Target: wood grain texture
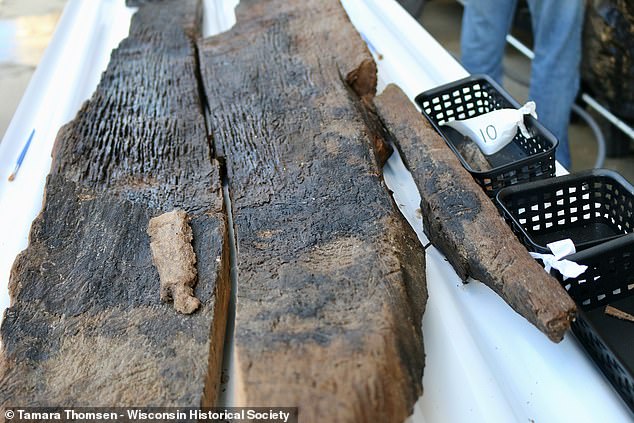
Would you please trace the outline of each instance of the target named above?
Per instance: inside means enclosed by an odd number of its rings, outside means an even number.
[[[196,51],[191,37],[200,19],[199,1],[166,1],[139,10],[133,19],[130,34],[116,49],[93,97],[82,106],[75,119],[61,130],[56,141],[52,174],[47,181],[44,207],[31,228],[29,247],[16,259],[10,279],[11,307],[7,310],[1,330],[3,349],[0,359],[0,406],[192,406],[209,405],[216,398],[229,292],[229,251],[218,164],[212,158],[199,97]],[[150,218],[179,207],[190,215],[198,280],[194,293],[202,305],[193,315],[184,316],[159,299],[160,279],[152,260],[149,236],[145,233]]]
[[[75,119],[61,129],[56,140],[51,171],[100,192],[118,192],[127,199],[146,202],[150,206],[168,211],[177,208],[197,213],[222,207],[222,200],[219,193],[218,165],[212,162],[213,155],[208,142],[197,76],[199,71],[195,45],[191,34],[197,34],[202,12],[199,1],[189,0],[183,2],[165,0],[145,5],[133,16],[129,35],[113,52],[107,68],[92,98],[81,107]]]
[[[562,339],[576,310],[574,303],[556,280],[545,272],[520,243],[489,200],[445,143],[399,88],[391,84],[374,101],[377,112],[389,135],[396,144],[421,193],[421,207],[425,229],[433,244],[443,252],[460,277],[465,280],[470,276],[486,284],[496,292],[514,309],[556,342]]]
[[[373,133],[366,124],[358,95],[371,98],[375,89],[376,71],[369,52],[337,1],[266,1],[242,1],[237,11],[237,24],[231,31],[202,41],[199,47],[202,72],[210,110],[208,119],[215,148],[226,160],[238,247],[238,277],[235,346],[237,400],[239,404],[298,406],[302,421],[386,421],[403,422],[421,392],[423,360],[421,319],[426,299],[424,251],[395,207],[383,182],[371,146]]]

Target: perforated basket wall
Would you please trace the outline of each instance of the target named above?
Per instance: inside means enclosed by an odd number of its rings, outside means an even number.
[[[603,169],[594,170],[507,188],[499,192],[496,200],[504,216],[520,239],[529,250],[548,254],[547,243],[570,237],[579,251],[634,231],[634,188],[618,173]]]
[[[556,138],[536,120],[530,116],[525,119],[526,126],[534,136],[527,139],[519,131],[509,146],[489,157],[493,168],[483,171],[473,169],[456,147],[457,143],[462,141],[463,137],[452,129],[441,124],[458,119],[466,119],[503,108],[520,108],[519,104],[494,81],[485,75],[475,75],[419,94],[415,100],[424,114],[458,157],[464,166],[492,199],[501,188],[525,182],[552,177],[555,173],[555,162],[554,155],[557,142]]]
[[[592,358],[602,371],[627,405],[634,413],[634,378],[631,373],[611,350],[607,347],[602,339],[581,313],[572,325],[573,331],[579,340],[584,346]]]
[[[581,251],[565,258],[587,266],[588,269],[578,277],[564,280],[556,270],[552,271],[582,311],[577,318],[572,327],[575,334],[627,404],[634,412],[634,379],[632,366],[609,347],[599,329],[593,325],[588,313],[593,310],[603,313],[603,306],[634,296],[634,233],[633,233]],[[631,351],[634,341],[631,337],[634,328],[629,327],[629,333],[618,333],[620,341],[619,348]],[[628,321],[627,325],[634,325]]]
[[[598,319],[605,319],[602,307],[617,302],[630,302],[634,295],[634,187],[615,171],[601,169],[505,188],[498,193],[496,200],[506,220],[529,250],[545,253],[550,252],[546,246],[548,242],[566,238],[572,238],[579,252],[565,258],[589,267],[578,277],[565,279],[556,270],[552,272],[579,307],[581,311],[573,325],[575,334],[627,404],[634,412],[634,380],[631,363],[617,352],[620,347],[631,352],[632,339],[628,337],[621,342],[614,343],[614,334],[609,338],[599,328],[604,326],[594,326]],[[612,338],[612,345],[605,341]],[[614,328],[611,321],[607,327]]]

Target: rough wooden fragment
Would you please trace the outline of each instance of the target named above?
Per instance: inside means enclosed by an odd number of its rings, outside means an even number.
[[[469,139],[465,139],[465,142],[458,144],[457,148],[461,155],[473,170],[478,171],[483,171],[490,170],[491,166],[485,155],[482,152],[475,142],[474,142]]]
[[[372,138],[357,94],[371,99],[375,88],[368,72],[376,72],[371,56],[337,1],[242,1],[237,11],[237,24],[232,30],[204,41],[199,45],[202,72],[209,105],[209,122],[216,151],[221,152],[226,161],[238,247],[238,279],[235,342],[237,404],[298,406],[302,421],[388,421],[401,422],[409,415],[420,392],[424,357],[420,322],[426,299],[424,251],[396,209],[382,180],[371,147]],[[345,83],[346,77],[357,93]]]
[[[630,314],[616,308],[608,305],[605,309],[605,314],[624,320],[632,322],[634,322],[634,317]]]
[[[143,7],[133,16],[129,36],[114,50],[108,67],[91,99],[84,104],[73,121],[63,127],[58,134],[53,154],[52,174],[58,174],[99,192],[117,192],[127,199],[146,202],[149,206],[168,211],[179,208],[188,212],[203,213],[210,208],[222,208],[222,200],[219,191],[218,165],[213,163],[213,155],[208,142],[198,79],[198,64],[195,45],[192,37],[197,35],[202,12],[199,1],[164,0]]]
[[[200,305],[200,301],[193,295],[193,288],[197,280],[196,261],[196,256],[191,245],[193,234],[189,224],[187,214],[181,210],[174,210],[149,219],[147,232],[151,239],[150,245],[152,253],[152,260],[160,276],[160,297],[162,301],[173,302],[176,310],[184,314],[192,314]]]
[[[562,339],[576,310],[574,303],[555,279],[546,273],[519,242],[499,214],[494,206],[460,163],[456,156],[422,116],[398,87],[390,85],[375,100],[376,110],[391,138],[395,142],[421,193],[421,208],[425,229],[431,240],[445,255],[463,281],[470,276],[485,283],[501,296],[510,306],[542,331],[552,340],[557,342]]]
[[[137,21],[132,24],[129,32],[130,38],[137,38],[141,40],[160,40],[164,48],[174,48],[181,50],[186,46],[182,43],[187,41],[190,47],[197,38],[202,34],[203,0],[183,0],[183,8],[172,5],[178,0],[126,0],[126,6],[142,8],[142,13],[137,13],[132,19]],[[186,35],[189,39],[185,39],[182,35]]]
[[[115,51],[96,91],[74,119],[61,130],[57,138],[52,173],[47,182],[45,203],[31,230],[29,247],[16,259],[10,281],[11,307],[7,310],[1,330],[3,350],[0,359],[0,406],[201,406],[214,402],[218,385],[229,290],[228,248],[218,164],[213,161],[199,98],[195,46],[191,38],[201,16],[198,1],[167,1],[140,9],[134,17],[129,36]],[[181,315],[159,300],[160,281],[152,260],[147,228],[150,218],[176,208],[184,209],[191,217],[192,245],[197,261],[198,282],[194,291],[201,305],[192,315]]]

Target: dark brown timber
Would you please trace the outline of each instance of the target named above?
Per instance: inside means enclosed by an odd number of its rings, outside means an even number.
[[[11,307],[7,310],[1,331],[3,348],[0,358],[0,406],[197,406],[210,404],[215,400],[219,376],[229,290],[227,232],[224,216],[218,164],[213,162],[200,101],[194,40],[198,33],[201,6],[198,1],[168,1],[141,8],[133,18],[129,37],[117,47],[94,95],[81,109],[75,119],[60,131],[56,144],[52,173],[47,182],[44,208],[32,226],[29,247],[16,259],[10,280]],[[161,301],[159,276],[152,262],[149,237],[146,232],[150,218],[178,208],[190,215],[198,281],[193,292],[202,305],[191,315],[182,315]]]
[[[403,422],[420,394],[424,355],[420,321],[426,300],[424,251],[392,202],[372,152],[373,133],[365,123],[359,97],[371,98],[375,92],[376,70],[370,54],[337,0],[250,1],[246,0],[237,9],[237,25],[228,32],[203,41],[199,46],[202,72],[210,109],[209,122],[215,147],[226,159],[238,248],[238,278],[235,341],[237,405],[262,406],[299,406],[301,421],[375,422]]]
[[[391,138],[395,142],[421,193],[421,208],[425,230],[433,244],[443,252],[460,277],[465,280],[470,276],[483,282],[495,291],[514,309],[556,342],[561,340],[575,312],[575,305],[565,291],[554,278],[547,274],[520,243],[500,216],[495,207],[463,167],[455,155],[398,87],[391,85],[374,101],[377,112]]]

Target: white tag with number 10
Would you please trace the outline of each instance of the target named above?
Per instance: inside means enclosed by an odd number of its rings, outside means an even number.
[[[529,114],[537,118],[535,110],[536,107],[534,102],[530,101],[519,109],[500,109],[468,119],[462,120],[456,120],[443,124],[453,128],[463,135],[468,137],[476,143],[484,154],[489,155],[496,153],[512,141],[519,128],[525,138],[530,138],[531,136],[524,123],[524,116]]]

